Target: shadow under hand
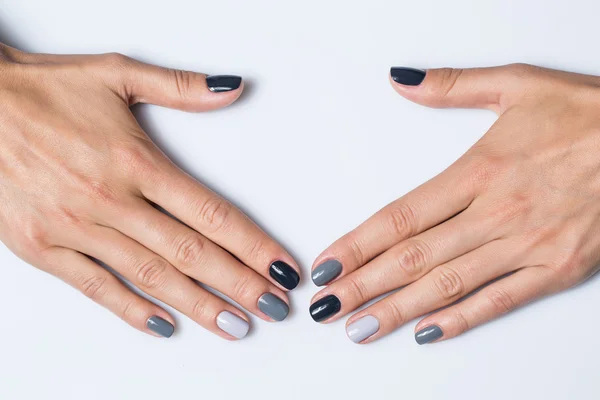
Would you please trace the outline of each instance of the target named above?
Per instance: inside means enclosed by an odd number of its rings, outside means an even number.
[[[17,34],[15,29],[11,29],[9,25],[5,20],[5,17],[0,17],[0,42],[23,51],[28,51],[27,46],[25,42],[22,37]]]

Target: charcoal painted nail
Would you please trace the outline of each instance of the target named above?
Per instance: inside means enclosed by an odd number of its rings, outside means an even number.
[[[347,335],[354,343],[358,343],[366,339],[376,333],[379,329],[379,321],[373,316],[369,315],[359,319],[351,324],[346,328]]]
[[[234,337],[238,339],[241,339],[245,337],[249,330],[249,324],[243,319],[232,313],[228,311],[222,311],[217,317],[217,324],[220,329]]]
[[[340,275],[342,271],[342,264],[338,260],[332,259],[322,263],[313,270],[311,277],[314,284],[318,286],[322,286],[327,284]]]
[[[258,306],[260,310],[271,318],[276,321],[283,321],[287,316],[289,312],[289,306],[283,300],[276,296],[270,293],[264,293],[258,300]]]
[[[293,289],[299,284],[300,278],[297,272],[289,265],[282,261],[276,261],[271,264],[269,269],[269,273],[272,278],[284,287],[289,290]]]
[[[239,88],[243,79],[239,76],[229,75],[212,75],[206,77],[206,81],[208,88],[211,92],[225,92],[235,90]]]
[[[339,312],[341,308],[341,303],[339,299],[334,295],[329,295],[317,301],[310,306],[310,314],[314,321],[319,322],[323,321],[329,318]]]
[[[403,85],[412,86],[416,86],[420,85],[423,81],[426,75],[426,71],[412,68],[402,67],[392,67],[390,71],[390,75],[395,82]]]
[[[152,316],[147,320],[146,325],[148,329],[157,334],[163,337],[167,338],[171,337],[174,331],[174,327],[171,323],[164,319],[158,316]]]
[[[433,325],[424,328],[419,331],[415,334],[415,338],[416,342],[420,345],[426,344],[441,338],[444,335],[442,330],[439,326]]]

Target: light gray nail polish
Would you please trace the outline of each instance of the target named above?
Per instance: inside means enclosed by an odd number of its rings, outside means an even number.
[[[342,264],[338,260],[332,259],[322,263],[314,269],[311,276],[314,284],[318,286],[322,286],[327,284],[341,274],[342,270]]]
[[[217,324],[220,329],[238,339],[241,339],[245,337],[249,330],[249,324],[243,319],[232,313],[228,311],[222,311],[217,317]]]
[[[283,300],[276,296],[270,293],[265,293],[259,298],[258,302],[258,306],[260,310],[271,318],[276,321],[283,321],[287,316],[289,312],[289,307]]]
[[[347,335],[354,343],[358,343],[366,339],[376,333],[379,329],[379,321],[375,317],[368,315],[356,321],[349,325],[346,329]]]
[[[166,338],[171,337],[174,331],[174,327],[171,323],[164,319],[158,316],[152,316],[147,320],[146,325],[150,330]]]
[[[434,325],[423,328],[415,334],[415,338],[416,342],[420,345],[426,344],[441,338],[443,336],[443,332],[441,328],[437,325]]]

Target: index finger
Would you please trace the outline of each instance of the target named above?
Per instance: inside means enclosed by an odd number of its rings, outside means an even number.
[[[149,200],[159,205],[180,220],[236,256],[243,263],[287,290],[293,290],[298,284],[300,279],[298,266],[288,253],[236,207],[191,177],[169,162],[168,166],[160,170],[157,177],[151,182],[144,182],[141,188],[142,194]]]
[[[450,218],[467,208],[475,197],[475,185],[467,177],[472,175],[466,173],[464,163],[457,163],[424,184],[383,208],[352,231],[340,238],[318,256],[314,263],[311,277],[316,286],[323,286],[342,276],[349,274],[401,241],[416,235]]]

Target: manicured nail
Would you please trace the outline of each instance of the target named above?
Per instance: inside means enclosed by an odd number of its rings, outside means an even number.
[[[284,287],[289,290],[293,289],[299,284],[300,278],[298,274],[292,267],[285,263],[281,261],[276,261],[271,264],[269,271],[270,276],[280,284]]]
[[[341,307],[340,300],[334,295],[329,295],[317,301],[310,306],[310,314],[314,321],[319,322],[327,319],[335,314],[340,311]]]
[[[283,300],[276,296],[270,293],[264,293],[258,300],[258,306],[260,310],[271,318],[276,321],[283,321],[287,316],[289,312],[289,306]]]
[[[229,75],[212,75],[206,77],[206,81],[208,88],[211,92],[225,92],[235,90],[239,88],[243,79],[239,76]]]
[[[174,331],[174,327],[171,323],[164,319],[158,316],[152,316],[147,320],[146,325],[148,329],[161,336],[167,338],[171,337]]]
[[[400,67],[392,67],[390,71],[391,76],[393,80],[397,83],[404,85],[413,86],[417,86],[421,84],[424,79],[426,75],[426,71],[412,68]]]
[[[426,344],[441,338],[443,336],[443,332],[439,326],[433,325],[434,326],[429,326],[422,329],[415,334],[415,338],[416,342],[420,345]]]
[[[347,335],[354,343],[358,343],[366,339],[376,333],[379,329],[379,321],[375,317],[368,315],[356,321],[349,325],[346,329]]]
[[[332,259],[322,263],[314,269],[311,276],[314,284],[318,286],[322,286],[325,285],[340,275],[342,271],[342,265],[338,260]]]
[[[241,339],[245,337],[249,330],[249,324],[243,319],[232,313],[228,311],[222,311],[217,317],[217,324],[220,329],[234,337],[238,339]]]

